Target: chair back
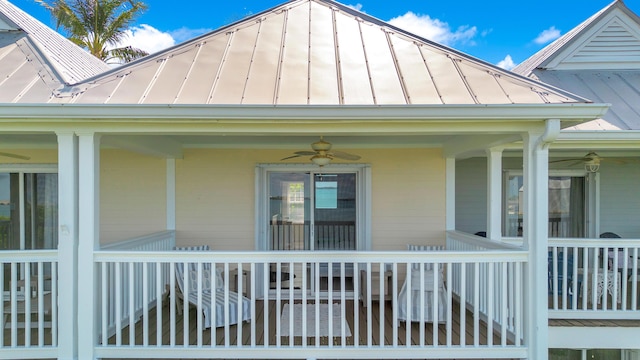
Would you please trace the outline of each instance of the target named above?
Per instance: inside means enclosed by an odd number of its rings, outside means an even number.
[[[216,288],[221,286],[222,282],[221,269],[215,269],[215,274],[212,273],[211,263],[203,263],[202,266],[200,279],[198,279],[198,262],[187,262],[186,279],[188,282],[188,292],[206,291],[212,289],[212,279],[215,275],[216,283]],[[185,262],[175,262],[175,273],[176,283],[183,294],[185,293]],[[182,251],[210,251],[210,247],[207,245],[198,245],[200,246],[176,247],[173,250]]]
[[[412,251],[424,251],[426,252],[441,251],[445,250],[445,247],[440,245],[412,245],[407,245],[407,250]],[[431,263],[425,263],[425,271],[433,270],[435,264]],[[420,265],[414,262],[411,266],[413,270],[419,270]],[[444,264],[439,264],[438,267],[441,271]]]

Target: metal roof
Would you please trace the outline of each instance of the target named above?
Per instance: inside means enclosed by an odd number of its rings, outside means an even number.
[[[106,71],[110,68],[104,63],[69,41],[55,31],[40,22],[6,0],[0,0],[0,102],[45,102],[52,96],[51,88],[57,82],[74,83]]]
[[[457,51],[411,34],[365,14],[329,0],[294,0],[218,30],[92,78],[66,90],[66,98],[57,101],[93,104],[243,104],[378,105],[409,104],[533,104],[589,102],[572,94],[504,70]]]
[[[640,130],[640,48],[640,18],[635,14],[620,0],[616,0],[564,35],[516,67],[513,71],[523,75],[563,89],[598,102],[611,104],[610,108],[603,118],[573,127],[567,130]]]

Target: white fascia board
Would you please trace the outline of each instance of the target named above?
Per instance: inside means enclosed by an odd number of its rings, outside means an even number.
[[[114,121],[149,120],[158,121],[202,120],[225,121],[223,120],[246,121],[258,120],[263,121],[354,120],[426,120],[463,121],[476,120],[509,121],[544,120],[552,118],[573,122],[587,121],[602,117],[610,104],[576,103],[565,104],[544,104],[450,105],[386,105],[382,106],[334,105],[282,105],[274,106],[252,105],[182,105],[168,104],[158,105],[122,104],[1,104],[0,121],[42,121],[55,122],[64,121],[109,120]]]
[[[608,130],[606,131],[573,131],[561,132],[558,138],[551,146],[552,149],[566,149],[579,148],[596,150],[599,149],[640,149],[640,131],[636,130],[619,130],[612,131]]]
[[[599,349],[638,349],[638,339],[640,336],[640,328],[636,327],[591,327],[575,326],[571,327],[549,326],[549,348]]]

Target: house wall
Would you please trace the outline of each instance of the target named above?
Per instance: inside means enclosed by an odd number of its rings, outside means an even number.
[[[177,241],[180,245],[208,244],[215,250],[254,250],[255,165],[259,163],[272,163],[285,156],[292,151],[279,150],[195,149],[185,149],[184,158],[176,161]],[[371,164],[372,182],[372,246],[373,250],[406,249],[406,244],[444,244],[445,216],[445,164],[440,149],[359,149],[355,151],[345,150],[363,156],[359,162]]]
[[[100,233],[101,243],[108,243],[164,230],[166,229],[166,159],[143,155],[123,150],[101,149],[100,170]]]
[[[609,231],[616,233],[624,238],[640,238],[640,165],[636,163],[619,164],[602,162],[600,169],[600,203],[601,207],[600,216],[600,233]]]
[[[487,217],[487,163],[486,158],[471,158],[467,159],[456,161],[456,229],[473,234],[479,231],[486,231]]]

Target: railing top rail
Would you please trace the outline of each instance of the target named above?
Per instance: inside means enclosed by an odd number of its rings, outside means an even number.
[[[454,240],[459,241],[475,246],[479,246],[484,247],[491,250],[521,250],[521,247],[507,243],[503,242],[498,242],[479,236],[459,231],[451,230],[447,232],[447,236]]]
[[[58,261],[58,249],[48,249],[46,250],[6,250],[0,251],[0,262],[26,262],[49,261]]]
[[[115,250],[128,249],[134,246],[150,243],[152,243],[161,239],[171,238],[175,236],[175,230],[165,230],[154,233],[148,234],[133,238],[113,243],[101,245],[101,250]]]
[[[472,251],[371,251],[362,252],[344,251],[209,251],[155,251],[151,252],[97,251],[95,255],[95,261],[114,262],[128,260],[140,262],[172,262],[176,261],[203,262],[240,262],[245,263],[290,262],[325,262],[334,263],[343,262],[347,263],[360,262],[427,262],[438,263],[515,262],[527,262],[527,253],[523,251],[482,251],[481,253]]]
[[[553,238],[548,240],[549,246],[562,247],[586,247],[601,248],[606,247],[610,248],[614,247],[623,248],[627,248],[640,247],[640,239],[635,239],[599,238],[595,239],[575,238]]]

